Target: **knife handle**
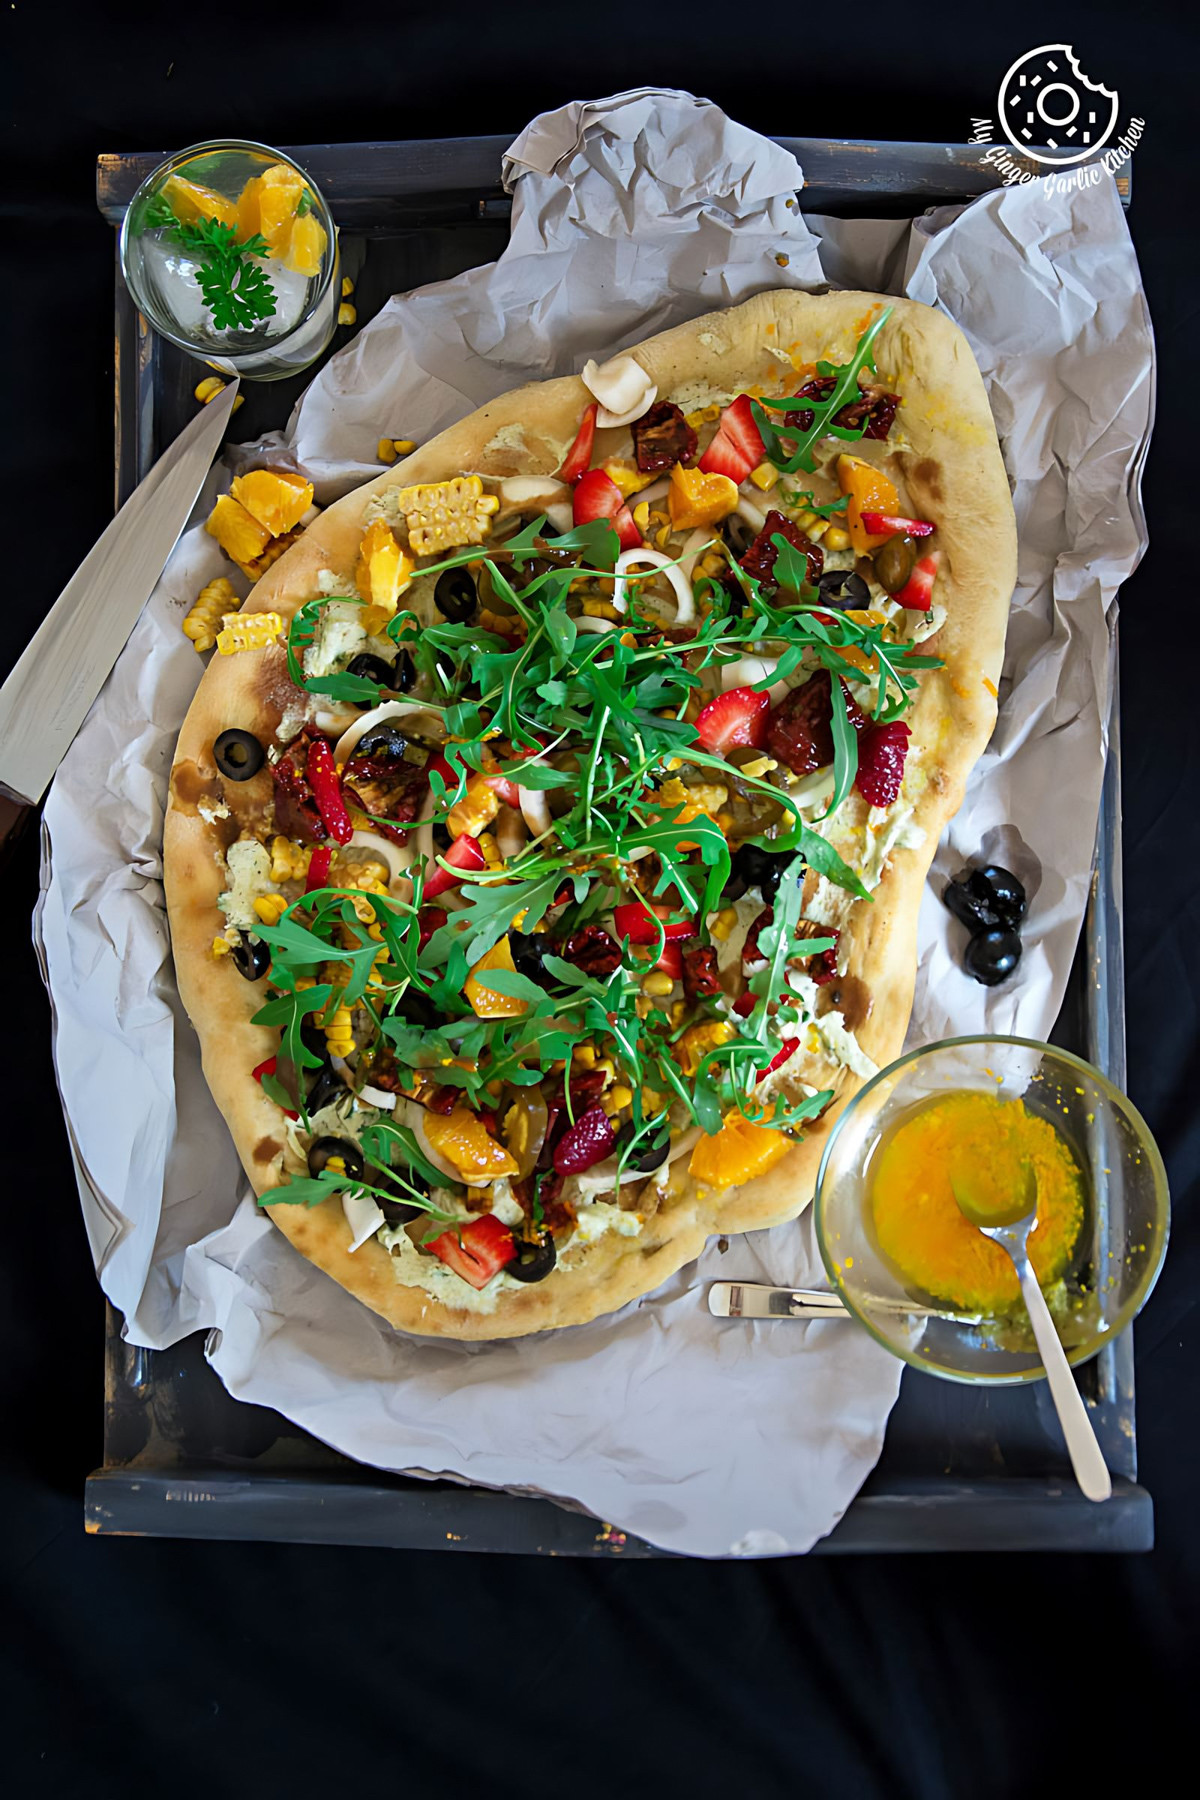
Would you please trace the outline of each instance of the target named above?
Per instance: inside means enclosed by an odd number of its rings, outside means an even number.
[[[0,869],[6,866],[37,808],[24,801],[18,800],[0,788]]]

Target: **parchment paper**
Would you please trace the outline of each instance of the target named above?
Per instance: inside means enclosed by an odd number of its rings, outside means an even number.
[[[1113,598],[1146,543],[1137,488],[1152,412],[1153,347],[1134,253],[1112,182],[1064,198],[1021,187],[908,224],[804,219],[794,205],[802,174],[792,157],[688,94],[641,90],[538,118],[510,149],[505,176],[515,195],[511,244],[497,264],[392,300],[311,385],[289,425],[289,441],[327,499],[377,472],[374,444],[386,432],[423,439],[521,380],[575,369],[669,325],[770,286],[839,284],[906,292],[946,309],[968,333],[985,374],[1015,490],[1022,551],[997,732],[939,857],[921,915],[921,960],[911,1041],[988,1028],[1043,1035],[1057,1012],[1086,898],[1103,764]],[[709,1556],[803,1551],[837,1522],[877,1458],[901,1366],[850,1323],[718,1324],[704,1310],[705,1283],[715,1277],[820,1282],[810,1220],[716,1246],[650,1298],[590,1327],[513,1343],[465,1346],[400,1337],[295,1254],[254,1205],[200,1073],[198,1050],[174,989],[161,887],[161,823],[173,740],[202,668],[178,624],[204,580],[230,568],[198,525],[186,534],[56,780],[45,811],[43,889],[35,927],[55,1014],[56,1064],[96,1267],[134,1342],[158,1347],[208,1327],[210,1360],[233,1394],[275,1408],[360,1461],[558,1496],[664,1547]],[[959,929],[936,899],[946,872],[981,849],[1025,878],[1034,898],[1020,975],[998,994],[976,987],[958,969]]]

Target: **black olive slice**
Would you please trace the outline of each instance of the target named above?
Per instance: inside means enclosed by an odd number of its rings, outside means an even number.
[[[642,1141],[624,1164],[624,1173],[651,1173],[660,1167],[668,1154],[670,1143],[669,1130],[664,1130],[661,1134]],[[618,1132],[610,1153],[620,1159],[622,1153],[634,1136],[634,1126],[632,1121],[627,1121]]]
[[[540,1239],[534,1240],[516,1235],[517,1254],[505,1267],[506,1272],[522,1282],[531,1283],[542,1280],[551,1273],[556,1263],[556,1249],[553,1235],[547,1232]]]
[[[477,590],[473,579],[465,566],[446,570],[438,577],[434,592],[434,603],[447,622],[460,624],[469,622],[474,616],[478,602]]]
[[[771,904],[777,891],[784,870],[794,858],[794,852],[768,852],[751,843],[743,843],[733,855],[731,873],[723,891],[723,898],[730,899],[740,898],[750,887],[758,886],[766,903]]]
[[[828,570],[820,576],[817,583],[819,599],[825,605],[841,609],[861,609],[867,607],[870,597],[870,591],[866,582],[857,572],[850,570]]]
[[[257,981],[265,975],[271,960],[271,952],[266,943],[244,931],[239,931],[238,941],[231,946],[231,959],[240,974],[250,981]]]
[[[720,531],[722,537],[735,557],[740,559],[750,548],[758,534],[749,523],[735,512],[727,517],[721,524]]]
[[[308,1152],[308,1167],[311,1176],[316,1177],[334,1157],[342,1158],[346,1175],[359,1180],[365,1175],[365,1159],[361,1150],[355,1142],[332,1135],[318,1137],[311,1145]]]
[[[401,760],[407,748],[407,741],[395,726],[384,723],[371,728],[357,740],[352,753],[355,757],[377,758],[384,757]]]
[[[254,734],[240,728],[229,728],[218,735],[213,744],[214,759],[221,774],[230,780],[239,782],[251,779],[263,765],[265,758],[263,746]]]
[[[355,656],[346,667],[348,673],[395,691],[398,685],[396,678],[397,673],[389,663],[376,654],[363,652]]]
[[[329,1061],[325,1061],[322,1067],[316,1071],[312,1085],[308,1092],[306,1103],[309,1113],[315,1113],[334,1102],[344,1098],[348,1090],[342,1077]]]

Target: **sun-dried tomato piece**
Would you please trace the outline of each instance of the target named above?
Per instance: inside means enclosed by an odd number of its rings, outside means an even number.
[[[683,983],[686,997],[693,1001],[721,992],[717,953],[713,946],[696,944],[692,949],[684,947],[682,955],[683,961]]]
[[[437,1085],[421,1097],[427,1110],[442,1116],[448,1116],[460,1102],[462,1098],[462,1089],[446,1085]]]
[[[808,774],[833,762],[831,675],[826,669],[819,669],[801,686],[792,690],[772,713],[767,725],[767,743],[770,754],[799,775]],[[850,722],[858,733],[862,733],[870,723],[843,683],[843,693]]]
[[[562,952],[564,959],[573,963],[589,976],[599,979],[610,976],[621,963],[621,948],[601,926],[586,925],[571,935],[567,940]]]
[[[428,770],[416,763],[389,757],[356,757],[349,760],[343,773],[343,785],[354,802],[376,819],[394,820],[397,824],[414,823],[429,790]]]
[[[815,584],[823,571],[823,552],[820,547],[809,542],[797,525],[775,508],[767,513],[765,525],[740,560],[741,569],[767,586],[775,586],[774,572],[779,550],[772,540],[779,534],[807,557],[808,581]]]
[[[687,422],[682,410],[673,403],[663,401],[657,403],[631,425],[637,465],[641,472],[648,473],[668,469],[677,463],[689,461],[695,454],[697,446],[697,433]]]
[[[886,439],[900,403],[900,397],[887,391],[881,384],[864,382],[860,399],[845,404],[834,416],[832,424],[847,429],[862,429],[864,438],[880,441]]]
[[[745,939],[742,951],[742,970],[747,976],[759,972],[767,966],[767,957],[759,945],[759,936],[761,931],[773,923],[773,907],[766,907],[756,917],[752,923]]]
[[[276,830],[284,836],[306,842],[323,842],[329,838],[328,828],[322,819],[306,772],[310,738],[308,732],[302,732],[287,747],[272,768],[274,787],[274,817]]]

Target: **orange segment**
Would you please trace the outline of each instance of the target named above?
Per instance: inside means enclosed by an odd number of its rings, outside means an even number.
[[[766,1172],[784,1157],[793,1145],[780,1131],[756,1125],[735,1110],[727,1114],[718,1133],[710,1137],[701,1137],[693,1151],[688,1171],[699,1180],[718,1190],[740,1185]]]
[[[252,177],[245,184],[237,204],[237,232],[239,240],[243,242],[260,232],[261,222],[259,199],[259,177]]]
[[[240,564],[251,562],[264,551],[272,536],[271,532],[248,512],[230,493],[219,497],[205,527],[232,559]]]
[[[871,535],[864,530],[861,520],[862,511],[875,511],[895,515],[899,510],[899,496],[895,486],[888,476],[863,459],[842,453],[837,460],[837,474],[842,491],[850,497],[846,512],[846,527],[853,549],[862,555],[886,541],[890,533]]]
[[[672,526],[677,530],[693,529],[715,523],[728,516],[738,506],[738,488],[732,479],[722,474],[705,472],[699,469],[686,469],[678,462],[672,470],[668,495],[668,505]]]
[[[163,187],[163,195],[179,222],[192,225],[202,218],[213,218],[226,225],[235,226],[239,223],[236,205],[226,197],[209,188],[176,174],[169,177]]]
[[[273,536],[279,536],[293,529],[312,503],[314,491],[312,484],[300,476],[287,471],[254,470],[234,479],[232,486],[233,497]]]
[[[510,942],[506,935],[473,967],[465,985],[465,995],[477,1015],[483,1018],[503,1018],[520,1016],[528,1010],[528,1003],[518,998],[506,995],[488,987],[480,977],[489,970],[507,970],[515,972]]]
[[[295,219],[285,259],[285,267],[311,278],[320,274],[321,263],[327,243],[327,235],[318,220],[310,213]]]
[[[515,1175],[519,1166],[500,1143],[489,1134],[481,1119],[464,1106],[456,1106],[450,1114],[444,1116],[429,1112],[425,1115],[424,1128],[427,1139],[434,1151],[454,1168],[465,1181],[477,1183]]]
[[[285,164],[277,164],[269,167],[258,179],[259,230],[266,241],[271,255],[282,258],[287,254],[298,204],[305,190],[305,184],[299,173]]]

